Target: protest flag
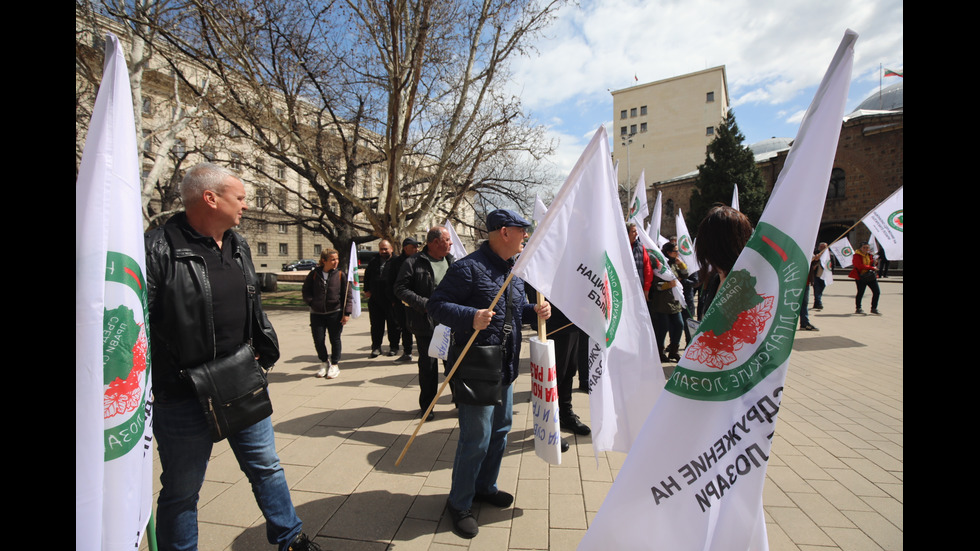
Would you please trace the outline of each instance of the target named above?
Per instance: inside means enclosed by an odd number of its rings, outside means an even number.
[[[885,250],[886,255],[889,260],[903,260],[904,256],[903,235],[903,185],[864,217],[862,221],[869,229],[877,240],[879,245]]]
[[[449,233],[452,244],[450,253],[451,252],[455,258],[461,258],[466,257],[467,253],[462,241],[454,229],[448,217],[444,225]]]
[[[654,241],[659,249],[665,241],[660,234],[660,232],[662,221],[662,192],[658,191],[649,225],[648,224],[646,232]]]
[[[821,254],[818,260],[819,263],[823,269],[822,273],[820,277],[824,280],[826,286],[830,286],[834,282],[832,271],[830,250],[828,246]]]
[[[152,494],[152,444],[150,386],[150,364],[141,193],[133,104],[126,62],[116,35],[107,35],[103,79],[99,87],[76,183],[76,540],[76,549],[109,550],[138,549],[150,518]]]
[[[361,289],[359,280],[356,244],[352,240],[349,262],[349,267],[347,277],[349,285],[353,285],[352,300],[352,312],[351,317],[358,318],[361,314]]]
[[[651,320],[629,245],[612,168],[606,131],[600,126],[539,224],[513,269],[514,274],[526,280],[590,337],[590,404],[593,446],[596,452],[605,450],[628,451],[663,387],[665,380],[655,345]]]
[[[739,206],[738,189],[737,184],[734,186],[732,202],[731,203],[731,207],[736,210],[739,210]]]
[[[649,210],[647,200],[645,182],[645,170],[641,172],[630,206],[629,214],[627,216],[627,222],[634,222],[638,227],[642,228],[645,220],[649,215]]]
[[[679,208],[676,217],[677,245],[677,249],[681,259],[684,261],[688,268],[689,272],[699,271],[700,267],[695,254],[695,247],[681,210]]]
[[[810,261],[809,247],[815,240],[837,146],[853,60],[854,33],[848,29],[804,119],[760,222],[708,309],[696,337],[675,370],[578,549],[582,550],[643,549],[721,551],[756,551],[768,549],[762,500],[767,464]]]
[[[547,208],[543,202],[536,193],[535,198],[534,211],[533,209],[532,219],[535,223],[539,223],[544,217],[547,212]]]
[[[830,244],[828,248],[833,252],[841,267],[851,267],[854,251],[847,237],[844,237]]]
[[[660,245],[656,244],[653,240],[639,224],[636,228],[638,237],[641,243],[648,252],[653,269],[654,275],[664,281],[672,281],[678,279],[670,267],[667,259],[660,249]],[[684,288],[682,282],[678,281],[677,285],[671,288],[674,297],[683,306],[687,306],[683,293]]]

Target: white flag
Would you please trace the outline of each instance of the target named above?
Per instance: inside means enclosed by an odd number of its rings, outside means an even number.
[[[833,280],[830,251],[828,246],[821,254],[818,261],[823,269],[822,273],[820,277],[824,280],[826,286],[830,286],[834,280]]]
[[[535,196],[535,203],[533,212],[532,219],[535,223],[539,223],[543,219],[547,212],[547,208],[543,202],[537,194]]]
[[[847,237],[841,239],[830,244],[829,248],[834,254],[836,256],[841,267],[848,267],[852,266],[852,260],[854,251]]]
[[[96,550],[138,549],[150,516],[152,495],[152,437],[150,413],[147,301],[140,179],[131,88],[125,60],[116,35],[107,35],[103,80],[99,87],[76,184],[76,511],[76,548]]]
[[[641,243],[648,251],[652,265],[654,275],[664,281],[672,281],[678,279],[669,266],[667,257],[662,252],[659,245],[654,243],[651,237],[638,225],[636,227],[638,237]],[[684,288],[682,283],[679,280],[677,285],[671,288],[673,297],[685,308],[687,305],[683,292]]]
[[[768,550],[762,501],[766,469],[810,261],[810,245],[815,241],[840,131],[853,58],[854,33],[848,30],[804,119],[774,191],[756,229],[709,308],[695,338],[675,370],[579,547],[583,550],[636,549],[720,551]]]
[[[450,252],[455,258],[464,258],[467,254],[466,249],[458,235],[455,231],[448,217],[444,225],[445,225],[449,233],[452,244]]]
[[[738,190],[737,183],[734,187],[732,200],[731,205],[732,209],[739,210]]]
[[[630,208],[627,217],[627,222],[634,222],[638,227],[642,228],[645,220],[649,214],[645,184],[645,170],[641,172],[630,204]]]
[[[680,257],[686,264],[690,273],[699,270],[700,266],[696,258],[694,245],[683,216],[682,212],[679,208],[676,217],[677,247]]]
[[[628,451],[661,391],[665,381],[655,344],[651,320],[629,245],[610,159],[606,130],[600,126],[532,236],[513,269],[515,274],[529,282],[589,336],[591,341],[590,396],[593,447],[596,452],[605,450]]]
[[[347,277],[349,284],[353,286],[352,297],[352,312],[351,317],[358,318],[361,314],[361,289],[359,280],[357,252],[355,243],[352,240],[349,263],[349,267]]]
[[[861,220],[867,226],[884,250],[888,260],[903,260],[904,255],[903,238],[903,192],[904,186],[902,186]]]

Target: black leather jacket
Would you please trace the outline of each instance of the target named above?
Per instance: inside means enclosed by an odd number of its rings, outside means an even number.
[[[433,271],[427,255],[427,244],[422,251],[408,258],[401,266],[395,283],[394,290],[396,297],[408,305],[406,309],[406,326],[415,335],[431,336],[436,325],[426,311],[426,306],[428,299],[436,288]],[[450,266],[454,261],[454,257],[450,254],[445,257]]]
[[[185,215],[181,212],[162,227],[152,230],[145,235],[146,260],[153,387],[155,399],[180,399],[194,396],[190,386],[179,378],[179,370],[215,359],[215,337],[210,284],[204,259],[189,248],[181,226],[188,228]],[[252,319],[252,345],[258,355],[260,365],[267,368],[275,364],[280,355],[277,335],[262,308],[259,287],[248,244],[239,234],[232,232],[222,245],[233,247],[232,252],[245,275]]]

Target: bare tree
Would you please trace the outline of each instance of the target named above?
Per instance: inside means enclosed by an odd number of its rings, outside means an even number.
[[[523,45],[547,24],[563,0],[549,2],[488,0],[482,3],[426,0],[402,1],[358,0],[255,0],[248,5],[224,0],[188,0],[181,25],[156,30],[170,44],[166,55],[181,84],[209,103],[211,112],[277,165],[286,167],[299,178],[297,183],[251,161],[250,167],[292,200],[272,201],[293,223],[322,234],[343,251],[351,241],[363,242],[382,237],[395,240],[417,232],[434,216],[453,216],[478,194],[518,196],[539,181],[540,172],[526,165],[553,150],[543,133],[522,114],[519,99],[501,94],[508,60],[522,52]],[[207,90],[199,84],[202,71],[213,85]]]

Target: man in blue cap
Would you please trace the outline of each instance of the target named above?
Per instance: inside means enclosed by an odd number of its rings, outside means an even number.
[[[501,371],[503,387],[499,402],[494,405],[477,405],[464,403],[460,396],[453,396],[457,403],[460,429],[452,476],[452,485],[447,502],[455,534],[465,538],[472,538],[478,534],[478,525],[471,511],[473,501],[484,502],[502,508],[512,505],[514,496],[497,488],[497,478],[512,422],[513,396],[512,384],[518,374],[521,340],[521,325],[537,316],[547,320],[552,312],[549,304],[533,305],[527,302],[523,280],[514,276],[493,309],[490,304],[506,281],[514,262],[513,257],[522,251],[530,222],[512,210],[498,209],[487,215],[488,238],[477,251],[453,263],[427,302],[426,309],[436,322],[452,328],[454,343],[460,345],[466,343],[474,331],[479,332],[472,346],[500,346],[502,354]]]

